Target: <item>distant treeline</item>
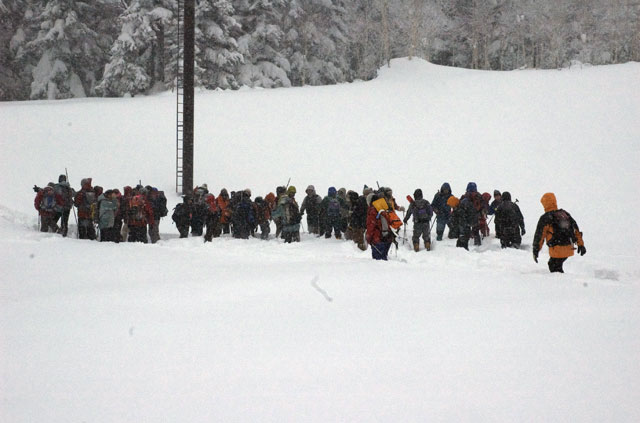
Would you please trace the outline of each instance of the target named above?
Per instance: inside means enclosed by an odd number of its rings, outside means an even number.
[[[331,84],[375,77],[379,67],[395,57],[419,57],[438,64],[478,69],[509,70],[519,68],[560,68],[576,61],[598,65],[640,60],[640,0],[196,0],[196,84],[207,89],[236,89],[241,86],[278,87]],[[88,96],[123,96],[170,89],[175,85],[177,46],[177,0],[0,0],[0,100],[53,99]]]

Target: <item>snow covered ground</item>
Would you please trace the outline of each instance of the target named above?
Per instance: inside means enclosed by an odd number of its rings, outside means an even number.
[[[196,184],[206,182],[211,190],[248,188],[262,196],[290,178],[300,193],[311,183],[323,194],[330,185],[361,191],[363,184],[392,186],[399,201],[420,186],[429,200],[445,180],[459,196],[469,181],[476,181],[480,191],[509,190],[520,202],[527,228],[523,250],[502,251],[493,236],[467,253],[448,240],[436,244],[432,252],[415,253],[403,244],[387,263],[375,262],[349,242],[303,236],[301,244],[222,238],[204,246],[201,238],[180,239],[168,218],[161,225],[163,241],[155,245],[108,245],[37,233],[32,184],[44,185],[68,168],[73,186],[88,175],[106,189],[143,182],[174,192],[174,96],[170,93],[151,97],[0,103],[0,164],[0,422],[280,421],[640,421],[640,231],[637,222],[640,151],[640,64],[547,71],[483,72],[440,67],[418,60],[395,60],[376,80],[336,86],[228,92],[199,92],[196,97]],[[548,274],[546,248],[535,265],[530,246],[538,217],[543,213],[540,196],[555,191],[560,206],[571,212],[582,228],[588,254],[567,260],[564,276]],[[171,207],[180,199],[170,194]]]

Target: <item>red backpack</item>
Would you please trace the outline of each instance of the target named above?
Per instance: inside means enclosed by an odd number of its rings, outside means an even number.
[[[128,211],[130,220],[137,222],[141,222],[145,221],[146,217],[145,208],[145,200],[143,195],[139,194],[138,195],[132,196],[129,201],[128,207]]]

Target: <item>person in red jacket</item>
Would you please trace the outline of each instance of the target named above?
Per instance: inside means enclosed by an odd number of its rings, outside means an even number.
[[[56,194],[52,186],[46,186],[45,188],[38,191],[34,201],[34,205],[39,214],[41,223],[40,230],[42,232],[57,232],[58,228],[56,223],[57,217],[57,210],[61,208],[64,204],[64,200],[60,194]]]
[[[151,205],[145,198],[146,191],[144,187],[134,190],[126,208],[126,213],[127,225],[129,229],[128,242],[140,242],[147,243],[147,225],[149,224],[153,225],[155,222]]]
[[[94,220],[96,213],[97,201],[97,197],[92,186],[92,178],[86,178],[81,181],[82,189],[75,195],[74,204],[78,210],[78,237],[81,239],[85,239],[96,240],[96,233],[94,225]]]
[[[381,210],[379,213],[374,206],[370,204],[367,214],[367,226],[366,239],[372,248],[372,258],[376,260],[387,260],[390,247],[393,240],[393,234],[391,230],[389,218],[385,210]],[[371,204],[381,197],[374,195],[371,200]]]

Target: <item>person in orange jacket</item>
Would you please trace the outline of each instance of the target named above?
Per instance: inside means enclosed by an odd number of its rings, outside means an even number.
[[[227,189],[223,188],[220,192],[217,198],[217,203],[220,213],[220,217],[218,230],[214,233],[214,237],[219,237],[222,233],[227,234],[231,233],[230,232],[230,226],[232,211],[229,205],[230,199]]]
[[[544,244],[546,242],[549,248],[549,252],[550,258],[548,264],[550,272],[557,272],[564,273],[563,268],[563,263],[569,257],[574,255],[574,244],[577,244],[577,252],[583,256],[586,252],[582,235],[576,222],[569,213],[562,209],[558,209],[555,195],[552,193],[545,193],[540,200],[544,208],[545,212],[539,219],[533,242],[533,257],[537,264],[538,260],[538,255]]]

